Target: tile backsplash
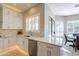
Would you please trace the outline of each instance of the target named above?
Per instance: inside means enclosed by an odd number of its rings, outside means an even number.
[[[17,34],[19,30],[15,30],[11,29],[12,30],[8,29],[4,29],[0,30],[0,35],[3,36],[7,37],[8,36],[17,36],[19,34]],[[30,33],[23,31],[22,37],[23,36],[29,36],[27,35],[34,36],[38,37],[42,37],[44,36],[39,33]],[[33,35],[31,35],[31,34],[32,34]]]
[[[16,33],[20,30],[6,30],[2,29],[1,31],[0,29],[0,35],[5,36],[14,36],[18,34]]]

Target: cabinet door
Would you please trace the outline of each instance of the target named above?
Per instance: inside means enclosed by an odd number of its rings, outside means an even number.
[[[22,18],[22,15],[20,13],[16,12],[13,10],[7,8],[3,8],[3,29],[22,29],[22,23],[23,25],[22,20],[23,22]]]
[[[16,45],[16,38],[12,37],[7,38],[8,40],[8,47],[10,47]]]
[[[1,6],[0,9],[0,26],[1,30],[2,28],[3,16],[2,18],[3,14],[3,10]]]
[[[37,41],[29,39],[28,42],[28,47],[29,51],[28,51],[30,56],[37,56]]]
[[[23,27],[23,25],[22,14],[18,13],[17,16],[17,20],[16,21],[17,23],[16,24],[18,29],[22,29]]]
[[[47,56],[47,49],[46,44],[39,42],[38,43],[38,54],[37,52],[38,56]]]
[[[26,39],[23,39],[23,47],[27,52],[28,50],[28,39],[24,38]]]
[[[23,48],[24,47],[24,43],[23,38],[19,37],[17,39],[17,45],[18,45]]]
[[[12,27],[11,25],[12,29],[22,29],[22,21],[23,21],[21,17],[23,16],[19,14],[21,13],[13,12],[12,20],[13,18],[12,23]]]
[[[54,45],[52,49],[51,47],[51,55],[56,56],[60,56],[60,47],[55,46]]]
[[[5,39],[0,38],[0,49],[4,48],[3,47],[3,40]]]
[[[16,41],[17,41],[17,45],[21,47],[26,50],[28,50],[28,39],[23,38],[19,37],[18,37]]]
[[[52,55],[51,52],[51,48],[49,47],[47,47],[47,56],[51,56]]]
[[[10,20],[6,22],[9,22],[8,29],[13,29],[13,25],[12,27],[13,24],[14,26],[13,19],[14,21],[12,13],[10,11],[9,18],[8,20]]]
[[[3,40],[3,46],[4,48],[8,48],[9,40],[10,39],[6,38]]]
[[[48,44],[47,45],[47,55],[50,56],[59,56],[60,54],[60,47],[54,45]]]
[[[9,10],[7,8],[3,8],[3,27],[2,25],[3,29],[8,29],[9,25]]]
[[[22,47],[22,41],[23,43],[22,38],[16,38],[17,45],[21,47]]]

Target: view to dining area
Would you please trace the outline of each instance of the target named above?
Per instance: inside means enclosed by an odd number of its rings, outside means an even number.
[[[64,34],[65,40],[65,44],[66,46],[67,42],[71,42],[73,44],[68,46],[70,46],[74,48],[75,48],[75,52],[77,50],[79,50],[79,34],[75,34],[77,33],[73,34],[73,36],[66,36],[66,34]]]
[[[62,45],[64,47],[66,46],[67,49],[68,47],[71,48],[75,52],[79,50],[79,17],[78,17],[79,15],[71,15],[71,16],[55,16],[55,18],[52,18],[53,19],[53,21],[51,20],[52,22],[49,23],[50,26],[49,26],[49,41],[51,41],[52,43],[59,44],[59,45]],[[52,29],[52,32],[51,32]],[[72,18],[71,18],[72,17]],[[53,22],[54,21],[54,22]],[[52,23],[52,24],[51,23]]]
[[[72,42],[72,45],[68,45],[70,46],[76,49],[75,50],[75,51],[79,49],[79,27],[78,23],[79,25],[79,20],[70,20],[72,21],[67,21],[67,34],[64,34],[65,40],[65,44],[68,42]]]

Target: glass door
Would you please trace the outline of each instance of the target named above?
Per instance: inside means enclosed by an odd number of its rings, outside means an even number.
[[[49,28],[48,33],[49,37],[48,35],[49,39],[49,42],[54,43],[55,41],[55,22],[52,17],[49,17],[49,24],[48,28]]]
[[[63,39],[64,29],[64,22],[62,21],[55,21],[56,25],[55,26],[56,31],[55,29],[56,35],[55,33],[56,37],[56,43],[58,44],[62,44],[63,43]]]

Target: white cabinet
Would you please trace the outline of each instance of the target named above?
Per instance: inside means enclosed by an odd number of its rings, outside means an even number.
[[[17,45],[22,48],[26,50],[27,52],[28,50],[28,39],[23,37],[6,37],[4,38],[0,38],[0,49],[2,49],[7,48],[12,46]]]
[[[9,39],[5,38],[3,40],[3,48],[7,48],[8,47],[10,43],[9,44]]]
[[[16,39],[16,44],[24,49],[28,51],[28,39],[27,38],[19,37],[17,38]]]
[[[38,51],[37,52],[38,56],[47,56],[47,49],[46,44],[38,42],[37,47],[38,47]]]
[[[2,25],[3,29],[23,29],[23,21],[22,14],[15,11],[11,9],[5,8],[3,8],[3,27]]]
[[[3,49],[8,47],[8,40],[4,38],[0,38],[0,49]]]
[[[8,38],[4,38],[3,41],[3,48],[7,48],[12,46],[15,45],[16,45],[16,38],[12,37],[6,37]]]
[[[23,46],[26,51],[28,51],[28,39],[24,39],[23,42],[24,43]]]
[[[3,47],[3,40],[4,39],[0,38],[0,49],[4,48]]]
[[[14,37],[9,37],[7,38],[8,42],[8,47],[12,47],[10,46],[16,45],[16,38]]]
[[[38,42],[38,53],[37,51],[38,56],[59,56],[60,54],[60,47],[50,44],[42,42]]]
[[[0,6],[0,27],[2,30],[2,21],[3,23],[2,18],[2,8]]]

